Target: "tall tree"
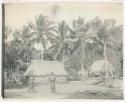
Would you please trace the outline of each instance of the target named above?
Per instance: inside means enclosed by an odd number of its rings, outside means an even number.
[[[82,55],[81,60],[81,73],[83,77],[84,71],[84,67],[85,67],[84,63],[85,55],[85,49],[84,51],[86,44],[88,38],[89,40],[89,37],[86,32],[85,24],[84,23],[84,19],[82,18],[78,18],[78,20],[74,20],[72,25],[73,26],[69,28],[70,32],[72,38],[74,38],[74,42],[79,42],[79,46],[78,44],[77,48],[78,46],[81,51],[81,57]]]
[[[29,30],[31,30],[28,25],[27,26],[23,26],[22,30],[21,34],[22,32],[21,37],[21,41],[24,47],[24,53],[25,51],[24,55],[24,59],[25,58],[27,63],[31,62],[30,61],[32,50],[30,49],[33,49],[34,43],[32,37],[33,37],[33,33]]]
[[[47,35],[49,35],[53,34],[53,31],[55,27],[53,26],[53,22],[49,21],[47,17],[42,15],[40,15],[35,18],[35,23],[30,22],[29,25],[29,27],[33,30],[34,36],[34,41],[38,43],[39,44],[41,44],[41,60],[43,60],[43,56],[45,51],[46,53],[48,43],[47,40]]]
[[[114,46],[117,45],[113,36],[115,27],[115,20],[111,19],[104,20],[104,22],[102,22],[97,16],[95,19],[90,21],[90,22],[87,24],[91,26],[88,31],[90,30],[92,31],[88,33],[92,33],[96,39],[98,41],[102,44],[103,48],[104,59],[105,61],[106,78],[105,83],[107,80],[108,74],[107,70],[108,68],[107,63],[108,57],[107,55],[108,51],[107,53],[107,48],[111,48],[114,49]],[[113,73],[111,70],[110,72],[113,77]]]
[[[54,57],[54,59],[57,59],[58,56],[61,56],[62,61],[64,64],[64,57],[67,55],[68,51],[68,43],[67,45],[68,39],[68,26],[65,21],[60,22],[62,23],[58,23],[57,29],[56,34],[57,32],[58,37],[56,41],[56,46],[58,46],[57,51],[57,52]]]
[[[11,43],[13,44],[13,48],[14,46],[18,51],[17,55],[19,59],[28,63],[29,63],[32,56],[32,50],[30,49],[32,49],[34,44],[32,40],[34,39],[32,39],[33,33],[32,34],[31,30],[28,25],[27,26],[23,26],[22,30],[18,30],[16,29],[13,35],[14,37],[14,38]]]

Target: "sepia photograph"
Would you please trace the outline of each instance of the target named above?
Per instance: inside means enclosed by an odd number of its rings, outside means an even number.
[[[123,69],[123,3],[115,2],[91,2],[75,3],[71,2],[63,3],[50,3],[6,3],[2,5],[3,20],[2,25],[3,30],[2,35],[2,94],[3,98],[20,99],[91,99],[114,100],[124,100],[123,83],[123,76],[124,78]]]

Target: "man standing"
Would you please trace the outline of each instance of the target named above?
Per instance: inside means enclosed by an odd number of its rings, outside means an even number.
[[[55,93],[55,84],[56,78],[53,72],[51,72],[49,78],[50,85],[51,89],[51,93]]]

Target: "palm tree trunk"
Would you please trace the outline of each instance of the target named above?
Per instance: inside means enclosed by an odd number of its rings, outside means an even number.
[[[43,52],[41,50],[41,59],[43,62]]]
[[[45,40],[44,39],[42,35],[41,39],[42,38],[41,51],[41,59],[43,62],[44,58],[44,51],[45,53],[47,49],[46,48]],[[43,48],[43,52],[42,50]]]
[[[110,71],[112,78],[114,76],[112,71],[110,67]]]
[[[81,65],[81,76],[82,76],[81,80],[85,79],[84,78],[83,66],[83,62]]]
[[[43,62],[43,53],[42,48],[43,50],[42,43],[41,45],[41,54],[40,58]]]
[[[108,75],[107,68],[108,67],[107,64],[107,54],[106,50],[107,46],[106,45],[106,41],[104,44],[104,53],[105,65],[105,73],[106,77],[105,80],[105,84],[107,84],[107,79]]]
[[[84,45],[85,47],[84,43],[81,42],[81,58],[82,56],[81,61],[81,69],[82,81],[84,77],[84,71],[83,69],[84,65],[84,61],[83,63],[84,59],[83,56],[84,58]]]
[[[59,49],[58,47],[56,55],[52,58],[55,60],[57,60],[58,55],[60,55],[60,54],[63,49],[63,44],[60,44]],[[62,56],[63,56],[63,55],[62,54]]]

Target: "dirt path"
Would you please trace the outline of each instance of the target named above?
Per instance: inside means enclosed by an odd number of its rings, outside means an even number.
[[[54,94],[53,95],[50,91],[50,86],[48,85],[40,85],[40,86],[36,88],[36,92],[32,93],[30,93],[28,92],[28,88],[18,89],[11,89],[5,90],[5,97],[8,98],[34,98],[51,99],[87,99],[85,98],[90,99],[122,99],[123,94],[122,90],[114,88],[110,88],[102,86],[92,85],[86,85],[81,82],[71,82],[70,84],[56,85],[56,93]]]

